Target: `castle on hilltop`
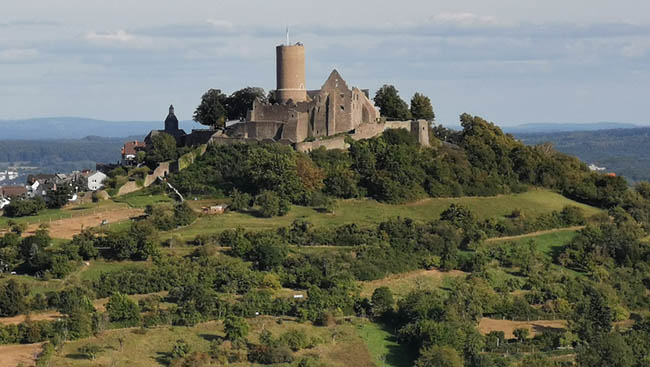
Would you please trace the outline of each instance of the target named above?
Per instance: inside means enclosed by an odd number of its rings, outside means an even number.
[[[327,148],[347,148],[345,141],[346,135],[356,140],[377,136],[387,129],[402,128],[409,130],[422,145],[429,146],[428,122],[424,120],[410,121],[384,121],[369,97],[369,92],[355,87],[350,88],[337,70],[333,70],[320,90],[306,90],[305,55],[305,47],[300,42],[293,45],[281,45],[276,47],[276,67],[277,87],[275,95],[275,103],[255,101],[245,120],[228,126],[225,130],[194,130],[189,135],[178,128],[178,121],[171,106],[164,130],[153,130],[144,141],[149,143],[152,136],[164,132],[175,137],[179,145],[190,146],[205,144],[259,143],[276,142],[293,146],[298,151],[308,151],[323,146]]]

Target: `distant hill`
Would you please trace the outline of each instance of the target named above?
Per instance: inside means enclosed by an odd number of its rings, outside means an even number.
[[[557,132],[551,133],[513,133],[526,144],[537,144],[547,142],[553,143],[557,150],[575,156],[588,163],[593,163],[599,166],[607,168],[607,172],[613,172],[625,176],[630,181],[650,180],[650,154],[648,154],[648,146],[650,146],[650,126],[628,129],[615,129],[592,131]]]
[[[595,123],[530,123],[507,127],[502,127],[503,131],[514,134],[527,133],[544,133],[559,132],[582,131],[591,131],[611,129],[624,129],[641,127],[637,125],[629,123],[611,122],[597,122]]]
[[[125,141],[138,139],[142,141],[143,135],[116,138],[90,136],[80,139],[18,140],[0,140],[0,171],[4,171],[9,167],[19,167],[13,169],[18,171],[19,177],[14,180],[0,182],[0,186],[14,183],[24,183],[27,175],[33,173],[68,173],[75,170],[94,169],[97,163],[115,163],[121,159],[121,148]]]
[[[79,139],[89,136],[112,137],[135,136],[144,136],[151,130],[164,128],[164,121],[108,121],[74,117],[57,117],[53,118],[42,118],[19,120],[0,120],[0,139],[26,139],[30,140],[51,139]],[[182,121],[179,126],[188,132],[193,128],[202,127],[192,121]]]

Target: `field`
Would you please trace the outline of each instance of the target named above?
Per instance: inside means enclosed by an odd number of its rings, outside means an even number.
[[[527,328],[530,332],[530,338],[545,331],[554,330],[563,330],[567,328],[567,320],[548,320],[526,321],[498,320],[499,319],[482,318],[479,323],[478,328],[481,333],[485,335],[492,331],[503,331],[506,339],[510,339],[514,338],[514,330],[518,328]]]
[[[37,343],[35,344],[11,345],[4,345],[0,346],[0,366],[6,367],[21,366],[34,366],[36,356],[41,352],[41,343]]]
[[[415,351],[408,351],[405,347],[398,344],[394,335],[385,328],[387,327],[374,323],[368,322],[364,322],[357,326],[357,332],[364,340],[373,359],[375,366],[390,367],[408,367],[412,366]]]
[[[9,218],[4,216],[0,216],[0,230],[8,228],[8,222],[12,221],[29,225],[33,224],[37,225],[67,218],[74,217],[85,216],[98,213],[105,211],[112,211],[126,208],[127,207],[123,204],[116,203],[112,201],[104,201],[97,203],[91,203],[67,206],[61,209],[46,209],[41,211],[38,215],[18,218]]]
[[[441,287],[448,281],[454,278],[465,276],[466,273],[456,270],[448,272],[442,272],[438,270],[419,270],[407,273],[391,275],[385,278],[377,280],[365,282],[361,282],[361,291],[360,293],[362,297],[370,297],[376,288],[384,286],[388,287],[393,293],[398,298],[404,297],[410,292],[417,289],[432,289]]]
[[[531,240],[534,241],[536,248],[550,258],[553,254],[555,252],[562,249],[567,244],[577,235],[577,228],[568,228],[566,229],[561,229],[546,231],[543,233],[536,233],[508,238],[496,238],[487,240],[486,242],[493,245],[509,242],[519,244],[524,244]]]
[[[211,341],[223,338],[223,329],[220,322],[209,322],[190,327],[180,327],[164,326],[152,329],[123,329],[106,331],[98,336],[67,343],[61,352],[52,360],[51,367],[113,366],[136,366],[141,367],[167,365],[169,353],[177,340],[182,339],[188,343],[192,352],[209,352]],[[248,338],[250,342],[257,343],[259,334],[264,329],[269,330],[275,338],[289,329],[301,329],[316,343],[314,347],[299,351],[296,355],[316,354],[328,365],[344,367],[349,366],[369,367],[373,366],[370,355],[362,339],[358,336],[354,325],[342,320],[340,325],[329,327],[317,327],[306,324],[300,324],[284,318],[280,324],[277,318],[267,317],[260,317],[249,320],[251,330]],[[93,361],[78,353],[78,348],[88,344],[97,344],[105,350]],[[230,364],[234,366],[250,366],[251,364],[247,362]]]
[[[75,235],[79,233],[85,228],[96,227],[101,225],[103,221],[107,221],[109,224],[113,224],[124,221],[140,216],[144,213],[141,209],[119,207],[113,210],[109,210],[96,213],[89,213],[85,215],[71,215],[70,217],[52,221],[47,223],[50,236],[53,238],[70,239]],[[31,224],[24,235],[28,235],[33,233],[39,228],[39,224]]]
[[[228,212],[222,215],[202,216],[192,225],[165,233],[164,238],[176,236],[186,240],[201,234],[208,234],[239,227],[250,229],[267,229],[290,225],[296,219],[305,219],[317,226],[334,226],[351,223],[355,223],[362,226],[376,224],[391,218],[400,217],[407,217],[422,221],[436,220],[442,212],[454,203],[465,205],[475,212],[480,219],[508,216],[514,209],[524,209],[528,215],[537,215],[561,209],[565,206],[572,205],[583,208],[587,217],[600,212],[598,209],[578,203],[553,192],[545,190],[533,190],[526,193],[491,197],[435,198],[426,199],[413,203],[401,205],[390,205],[368,199],[338,200],[334,214],[323,213],[308,207],[294,206],[285,217],[262,218],[249,213]],[[197,210],[212,203],[204,201],[196,202],[188,201]]]

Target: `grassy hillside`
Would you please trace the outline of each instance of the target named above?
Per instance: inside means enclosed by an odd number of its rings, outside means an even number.
[[[165,233],[164,238],[179,236],[186,240],[200,234],[207,234],[239,227],[250,229],[265,229],[288,226],[296,219],[300,218],[308,220],[316,226],[333,226],[351,223],[362,225],[377,224],[388,219],[397,217],[410,218],[421,221],[437,220],[442,212],[454,203],[467,206],[481,219],[507,216],[515,209],[520,209],[530,215],[537,215],[560,210],[567,205],[580,206],[588,217],[601,211],[596,208],[575,202],[551,191],[539,189],[520,194],[503,195],[491,197],[432,198],[402,205],[394,205],[382,203],[369,199],[339,200],[333,214],[323,213],[308,207],[294,206],[287,215],[281,217],[263,218],[247,213],[229,212],[223,215],[203,216],[190,226]],[[190,205],[199,211],[201,206],[206,206],[217,201],[209,202],[203,201],[195,202],[189,201]]]

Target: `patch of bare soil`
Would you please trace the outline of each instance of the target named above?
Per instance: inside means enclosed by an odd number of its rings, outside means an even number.
[[[70,218],[65,218],[47,223],[49,227],[50,236],[54,238],[70,239],[75,235],[81,232],[82,229],[99,226],[105,221],[110,224],[141,216],[145,212],[141,209],[131,208],[117,208],[114,210]],[[29,226],[25,235],[33,234],[39,227],[38,223]]]
[[[43,321],[41,320],[53,321],[63,316],[55,311],[47,311],[45,312],[29,314],[29,318],[33,321]],[[23,322],[27,319],[27,315],[19,315],[11,317],[0,317],[0,325],[15,325],[19,324]]]
[[[21,364],[25,366],[35,366],[36,358],[41,351],[42,343],[37,343],[35,344],[7,345],[0,346],[0,366],[13,367]]]
[[[481,333],[485,335],[493,331],[503,331],[506,339],[510,339],[514,338],[513,330],[520,328],[525,328],[529,330],[531,337],[542,333],[546,330],[550,331],[553,330],[563,330],[567,328],[567,320],[546,320],[524,321],[501,320],[488,318],[481,318],[478,328]]]

